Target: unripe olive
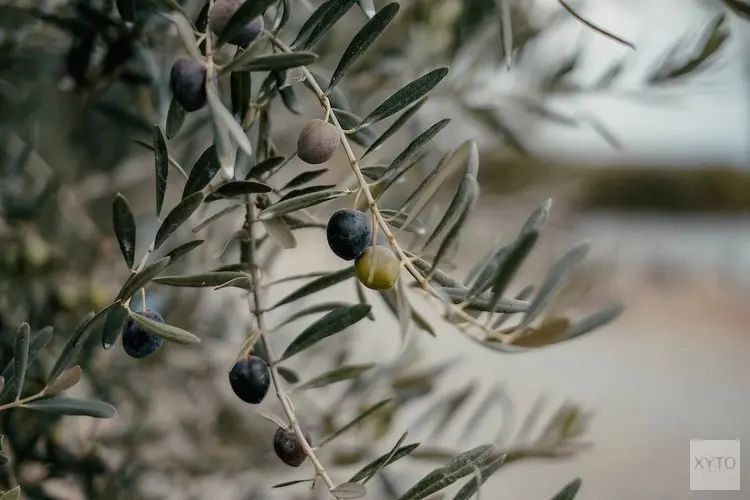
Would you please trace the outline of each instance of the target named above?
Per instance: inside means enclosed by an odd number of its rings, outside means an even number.
[[[140,359],[145,358],[155,353],[163,345],[163,338],[152,334],[147,331],[131,317],[128,317],[123,327],[122,336],[122,344],[126,354],[134,358]],[[157,312],[149,309],[145,311],[136,313],[154,321],[161,323],[165,323],[164,318]]]
[[[360,282],[368,288],[375,290],[384,290],[389,289],[395,285],[398,280],[400,272],[400,263],[397,257],[389,247],[381,245],[376,245],[368,248],[356,259],[355,264],[356,275]]]
[[[299,158],[303,161],[310,164],[320,164],[329,160],[334,154],[339,144],[340,140],[339,132],[335,126],[325,121],[318,119],[314,119],[307,124],[300,133],[297,144],[297,153]]]
[[[329,220],[326,229],[326,235],[328,244],[333,253],[342,259],[349,261],[356,259],[366,248],[372,244],[372,229],[370,217],[364,212],[353,210],[342,209],[334,213]]]
[[[268,392],[271,380],[270,370],[268,365],[262,358],[255,356],[250,356],[236,361],[229,374],[229,379],[233,392],[242,400],[251,404],[259,404],[265,397]]]
[[[213,4],[209,12],[208,19],[209,25],[212,31],[217,35],[221,33],[231,18],[243,4],[244,0],[219,0]],[[264,28],[264,20],[262,14],[250,20],[238,33],[237,33],[227,40],[230,44],[239,46],[245,48],[260,36]]]
[[[175,98],[185,111],[192,112],[199,110],[205,105],[207,100],[205,87],[206,69],[202,63],[191,58],[184,57],[177,60],[172,66],[170,76],[170,86]]]
[[[275,431],[273,444],[276,455],[286,464],[293,467],[299,467],[305,461],[306,457],[302,444],[293,430],[294,429],[285,429],[280,427]],[[311,438],[309,434],[306,430],[302,429],[302,433],[306,441],[311,445]]]

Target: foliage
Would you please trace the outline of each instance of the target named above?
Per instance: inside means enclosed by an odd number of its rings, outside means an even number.
[[[559,257],[541,283],[508,297],[510,285],[543,231],[552,200],[543,201],[519,230],[517,238],[492,248],[465,278],[451,275],[443,265],[458,242],[480,194],[478,147],[471,140],[444,154],[401,203],[386,207],[382,201],[401,177],[414,169],[449,122],[447,118],[421,130],[386,166],[369,159],[400,133],[432,93],[450,80],[448,66],[426,68],[372,103],[346,84],[366,73],[377,82],[382,76],[383,34],[430,11],[424,2],[412,2],[403,10],[395,1],[378,7],[371,0],[328,0],[300,18],[302,2],[290,0],[247,0],[218,34],[206,27],[213,0],[192,7],[167,0],[119,0],[114,4],[94,1],[65,4],[53,13],[26,6],[2,5],[3,19],[20,20],[3,48],[0,95],[3,104],[2,139],[10,153],[3,160],[2,220],[4,273],[0,344],[0,424],[3,432],[0,485],[7,490],[0,498],[64,498],[47,490],[56,477],[71,478],[85,498],[147,498],[138,480],[152,464],[140,456],[136,436],[147,442],[138,413],[148,404],[148,392],[118,370],[153,361],[128,360],[111,369],[100,361],[115,344],[128,317],[144,330],[201,357],[218,338],[199,325],[162,323],[136,313],[149,308],[166,309],[150,291],[157,287],[231,289],[247,295],[253,327],[237,350],[237,359],[259,358],[268,368],[281,417],[258,413],[277,426],[292,430],[315,475],[273,486],[300,490],[299,485],[321,482],[336,499],[366,496],[377,476],[385,496],[394,489],[388,467],[405,458],[441,463],[417,482],[390,495],[403,500],[426,498],[460,481],[455,499],[470,498],[491,475],[515,460],[568,457],[586,447],[580,439],[589,415],[576,405],[562,404],[535,438],[527,438],[540,417],[540,406],[524,419],[515,439],[507,440],[505,427],[498,438],[472,449],[445,450],[400,438],[394,443],[384,442],[396,414],[428,394],[451,365],[419,367],[411,335],[415,329],[435,335],[437,330],[414,306],[415,300],[427,299],[460,336],[500,354],[516,353],[564,342],[599,329],[621,315],[619,302],[576,319],[552,307],[590,247],[582,243]],[[130,153],[125,136],[153,151],[156,231],[143,241],[133,203],[123,192],[107,193],[106,216],[129,274],[113,290],[97,288],[97,271],[111,278],[113,263],[98,246],[100,221],[92,220],[78,195],[61,182],[44,131],[61,122],[69,125],[67,137],[90,149],[87,160],[111,167]],[[325,210],[334,199],[370,215],[373,245],[381,234],[398,261],[400,274],[394,287],[376,292],[363,289],[352,266],[282,279],[306,282],[273,305],[266,304],[267,290],[279,283],[265,279],[271,264],[258,256],[296,247],[298,230],[326,228]],[[334,130],[356,182],[350,187],[321,184],[318,179],[326,169],[309,170],[281,181],[297,152],[278,149],[274,138],[277,104],[302,117],[304,94],[308,92]],[[383,321],[372,312],[371,299],[382,299],[397,320],[405,352],[393,364],[347,363],[347,348],[338,353],[329,371],[299,374],[286,362],[299,356],[320,356],[319,343],[368,320]],[[42,63],[61,59],[44,40],[27,35],[39,22],[66,32],[72,42],[64,58],[64,70],[75,84],[78,114],[51,117],[39,95],[55,95]],[[187,112],[167,90],[169,77],[160,67],[185,52],[207,70],[198,92],[205,92],[207,112]],[[267,313],[347,282],[357,287],[357,302],[321,303],[294,311],[281,324],[314,317],[284,349],[273,336]],[[207,269],[203,239],[191,235],[214,227],[235,211],[245,215],[227,241],[240,247],[237,263]],[[75,448],[65,442],[66,416],[113,419],[123,403],[129,417],[110,442],[94,438]],[[342,385],[341,407],[320,418],[323,431],[310,442],[297,410],[298,395]],[[447,427],[476,391],[471,383],[428,408],[439,432]],[[722,44],[718,21],[699,57],[653,77],[656,83],[679,77],[700,67]],[[494,2],[467,2],[455,26],[455,54],[464,49],[471,27]],[[226,44],[253,17],[264,14],[266,30],[244,50]],[[534,37],[534,29],[507,31],[517,24],[504,6],[505,54],[518,50]],[[507,397],[495,388],[484,396],[466,429],[473,428],[496,407],[506,411]],[[349,26],[357,9],[364,15],[342,50],[324,46],[341,25]],[[204,135],[211,143],[188,170],[177,151]],[[367,447],[343,446],[341,436],[366,427],[370,439]],[[450,199],[438,221],[425,221],[424,211],[448,192]],[[320,75],[315,65],[331,53],[337,62],[330,77]],[[572,499],[582,484],[575,478],[554,497]],[[172,204],[167,195],[177,176],[185,181],[181,195]],[[112,123],[89,142],[84,127],[103,127],[102,116]],[[199,222],[196,215],[216,206],[225,207]],[[28,477],[28,465],[42,465],[42,475]],[[149,112],[138,114],[137,101],[150,101]],[[106,187],[117,175],[102,167]],[[342,470],[353,465],[356,471],[347,481]],[[72,156],[57,161],[76,164]],[[153,360],[173,353],[159,351]]]

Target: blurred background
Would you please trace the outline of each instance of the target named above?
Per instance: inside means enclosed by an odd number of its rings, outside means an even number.
[[[551,218],[539,244],[515,281],[511,293],[542,279],[556,259],[580,240],[591,242],[591,253],[567,290],[562,307],[585,313],[618,299],[628,308],[616,322],[584,338],[519,354],[500,354],[470,343],[428,306],[419,308],[437,334],[434,339],[415,327],[405,345],[384,303],[375,303],[376,323],[363,324],[290,367],[307,378],[343,361],[389,366],[406,348],[416,356],[394,369],[389,390],[410,401],[323,455],[324,461],[356,472],[355,458],[385,453],[406,429],[410,441],[457,453],[519,427],[542,400],[547,417],[567,399],[593,412],[584,438],[592,448],[559,460],[527,460],[502,470],[487,483],[482,498],[550,499],[571,477],[582,476],[581,500],[747,499],[747,493],[689,491],[689,439],[738,439],[750,444],[750,363],[750,213],[750,5],[740,0],[608,0],[569,2],[579,15],[634,45],[635,49],[585,27],[554,0],[405,0],[393,26],[342,85],[353,113],[364,115],[394,90],[441,63],[453,69],[416,116],[409,131],[369,159],[372,164],[386,163],[418,133],[445,116],[454,118],[424,158],[383,201],[396,206],[448,150],[471,138],[479,145],[481,200],[445,270],[462,277],[496,243],[512,240],[531,212],[548,197],[553,199]],[[111,230],[110,200],[116,191],[125,194],[136,212],[141,246],[156,234],[152,153],[136,141],[150,142],[151,126],[164,120],[169,103],[168,70],[182,47],[169,21],[156,19],[140,41],[126,40],[112,20],[118,18],[112,1],[13,1],[0,2],[0,254],[0,362],[5,363],[17,325],[27,320],[34,329],[53,323],[65,336],[86,312],[106,305],[127,275]],[[193,499],[307,498],[305,485],[270,491],[269,484],[310,476],[308,469],[281,469],[269,446],[274,424],[234,399],[225,377],[251,325],[244,296],[229,289],[216,292],[151,286],[147,301],[170,321],[203,337],[200,349],[171,346],[139,364],[116,349],[103,352],[95,341],[83,355],[90,375],[81,389],[116,405],[121,415],[113,421],[33,418],[16,411],[0,415],[0,433],[28,463],[19,471],[39,499],[117,498]],[[319,435],[374,399],[353,384],[343,391],[331,386],[299,398],[300,415]],[[271,279],[340,266],[328,251],[319,230],[298,233],[298,248],[280,253],[267,273]],[[242,221],[229,216],[200,234],[208,241],[180,271],[216,268],[237,249],[224,247]],[[280,106],[273,113],[275,147],[284,155],[294,150],[297,134],[309,117],[323,115],[300,85],[299,116]],[[207,113],[191,115],[179,137],[170,143],[170,155],[187,169],[212,142]],[[371,496],[392,499],[441,462],[437,454],[398,462]],[[315,50],[322,55],[314,69],[330,75],[344,45],[367,18],[355,7]],[[447,426],[424,421],[432,406],[464,392],[472,394]],[[291,0],[294,14],[284,36],[290,40],[319,2]],[[498,391],[503,400],[476,426],[469,419],[487,392]],[[344,283],[294,307],[351,298],[353,289]],[[349,167],[340,151],[323,178],[332,184],[348,182]],[[95,453],[109,472],[94,478],[82,459]],[[183,181],[173,174],[164,207],[178,202]],[[273,335],[283,345],[304,326],[290,322]],[[300,285],[287,282],[271,289],[268,300],[275,301]],[[276,400],[268,396],[260,410],[281,416]],[[72,457],[65,463],[49,454],[64,445]],[[305,165],[295,161],[280,178],[295,176]],[[194,20],[203,3],[181,3]],[[427,391],[412,401],[398,391]],[[411,385],[440,372],[435,384]],[[742,482],[750,486],[750,469],[743,465]],[[433,368],[452,363],[447,373]]]

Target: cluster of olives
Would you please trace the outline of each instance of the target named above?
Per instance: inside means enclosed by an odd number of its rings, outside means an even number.
[[[170,85],[174,98],[186,112],[194,112],[204,107],[207,101],[205,88],[206,68],[202,62],[188,57],[183,57],[175,60],[170,73]],[[213,5],[208,15],[208,24],[213,33],[219,34],[244,2],[244,0],[218,0]],[[240,30],[228,40],[230,44],[245,48],[260,36],[264,28],[264,17],[260,15],[251,20]]]
[[[134,358],[139,359],[145,358],[155,353],[163,345],[163,338],[152,334],[147,331],[131,317],[128,317],[123,327],[122,334],[122,345],[126,354]],[[161,323],[165,323],[163,318],[158,312],[148,309],[144,311],[136,313],[149,319]]]
[[[373,245],[373,229],[370,216],[361,211],[343,209],[334,213],[329,220],[326,229],[326,234],[328,245],[335,255],[344,260],[349,261],[354,260],[357,278],[365,286],[374,290],[388,290],[397,283],[400,272],[400,263],[382,232],[378,234],[377,244]]]

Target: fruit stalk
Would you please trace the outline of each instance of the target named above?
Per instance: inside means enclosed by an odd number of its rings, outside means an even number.
[[[291,427],[303,448],[305,453],[315,467],[317,475],[321,477],[330,491],[336,488],[336,484],[332,480],[307,440],[301,428],[289,397],[282,387],[276,363],[277,359],[274,353],[272,345],[268,337],[260,291],[264,287],[258,286],[259,280],[258,268],[255,259],[256,242],[253,229],[255,218],[255,211],[252,196],[246,195],[246,218],[245,222],[249,235],[243,255],[249,268],[252,282],[255,286],[250,294],[252,296],[250,306],[256,319],[257,327],[261,333],[261,337],[264,342],[269,361],[271,376],[276,395],[280,402]]]

